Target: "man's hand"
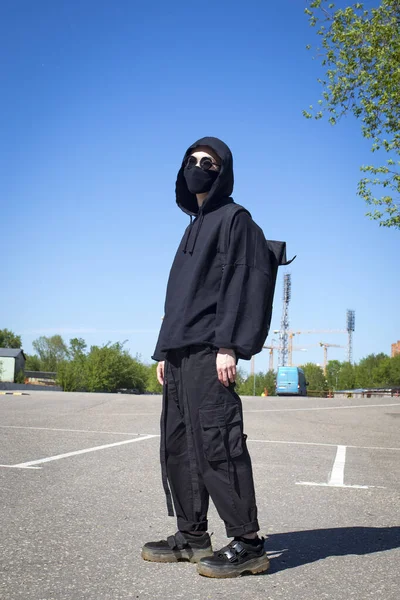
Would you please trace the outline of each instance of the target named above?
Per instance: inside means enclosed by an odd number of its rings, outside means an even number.
[[[216,364],[218,376],[219,381],[227,387],[236,380],[236,355],[234,350],[230,349],[220,348],[217,354],[216,360]]]
[[[159,383],[163,386],[164,384],[164,371],[165,361],[159,361],[157,367],[157,378]]]

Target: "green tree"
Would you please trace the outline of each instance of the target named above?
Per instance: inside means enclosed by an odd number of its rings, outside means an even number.
[[[264,376],[263,386],[263,392],[265,387],[266,390],[267,388],[268,396],[275,396],[276,394],[276,375],[274,371],[273,370],[269,370]]]
[[[400,354],[391,358],[383,354],[380,354],[375,357],[372,355],[361,361],[359,366],[367,360],[372,358],[379,359],[373,367],[372,385],[364,387],[383,387],[381,388],[395,387],[400,385]]]
[[[42,336],[33,342],[32,345],[38,356],[40,361],[40,370],[47,371],[56,371],[59,363],[68,359],[69,355],[67,346],[60,335],[55,335],[50,337]]]
[[[396,355],[390,359],[390,385],[395,386],[400,386],[400,354],[399,354],[397,355]]]
[[[251,375],[244,379],[242,372],[240,377],[236,381],[237,385],[236,390],[239,395],[248,396],[253,396],[255,391],[255,396],[260,396],[264,390],[265,386],[266,376],[264,372],[260,372],[254,375],[256,376]]]
[[[378,365],[374,368],[373,375],[373,385],[370,387],[387,387],[392,385],[391,376],[391,364],[392,360],[387,356],[381,360]]]
[[[72,361],[65,361],[58,362],[57,368],[56,383],[62,387],[63,391],[68,392],[81,391],[85,390],[85,384],[80,389],[79,382],[81,375],[85,383],[85,372],[84,372],[77,377],[78,374],[76,368],[76,364]]]
[[[146,391],[153,393],[162,394],[163,390],[162,386],[159,383],[157,377],[157,362],[148,366]]]
[[[0,329],[0,348],[21,348],[22,344],[21,337],[15,334],[11,331],[7,329]]]
[[[348,362],[343,362],[339,373],[338,380],[338,389],[341,390],[354,389],[355,387],[356,376],[355,369],[354,365]]]
[[[139,354],[136,354],[135,358],[131,358],[133,364],[134,380],[135,384],[134,387],[141,392],[145,392],[148,388],[149,382],[149,370],[150,366],[143,363]],[[155,366],[157,366],[155,362]]]
[[[89,352],[86,352],[86,342],[81,338],[72,338],[63,359],[57,361],[57,382],[66,391],[78,391],[85,390],[91,392],[115,392],[122,389],[135,389],[141,392],[145,392],[149,377],[149,367],[141,362],[139,355],[134,358],[123,347],[123,343],[106,344],[102,346],[92,346]]]
[[[77,357],[81,357],[86,354],[85,353],[87,348],[87,345],[84,339],[80,338],[71,338],[69,344],[69,349],[68,351],[69,355],[73,360]]]
[[[41,362],[39,357],[35,354],[33,355],[28,355],[26,356],[25,369],[27,371],[40,371],[41,369]]]
[[[86,350],[87,346],[85,341],[81,338],[74,338],[70,340],[67,355],[69,357],[62,360],[57,363],[57,375],[56,382],[62,387],[64,391],[83,391],[87,389],[86,363],[87,359]]]
[[[62,387],[64,391],[87,391],[87,383],[86,356],[72,360],[66,360],[58,363],[57,368],[56,383]]]
[[[25,375],[23,370],[19,370],[17,374],[16,375],[15,379],[15,383],[23,384],[25,381]]]
[[[302,368],[304,372],[306,380],[309,383],[308,388],[309,392],[313,395],[323,395],[328,389],[327,382],[321,367],[313,363],[306,363]]]
[[[252,396],[254,392],[253,393],[254,387],[254,377],[252,376],[248,376],[244,377],[240,378],[242,379],[237,378],[236,381],[236,390],[239,395],[246,396]]]
[[[361,121],[362,135],[371,142],[371,151],[386,156],[385,164],[360,166],[365,175],[358,184],[358,194],[373,208],[367,214],[371,219],[378,220],[381,226],[400,228],[400,64],[400,2],[396,0],[382,0],[378,7],[367,9],[362,2],[338,9],[328,0],[313,0],[305,10],[311,26],[316,28],[322,42],[317,54],[322,57],[322,65],[325,72],[323,78],[318,79],[323,89],[322,98],[318,102],[319,108],[315,111],[313,107],[303,113],[306,118],[321,118],[326,114],[333,126],[345,115],[352,114]],[[378,198],[374,192],[375,185],[383,188],[385,194]]]
[[[123,344],[119,343],[107,344],[101,347],[96,346],[92,346],[86,360],[86,387],[89,392],[114,392],[120,389],[137,389],[141,392],[145,390],[147,380],[143,366],[130,356],[128,352],[123,349]]]
[[[236,379],[236,390],[239,390],[243,384],[244,384],[248,376],[247,374],[242,367],[237,368]],[[239,391],[237,392],[240,393]]]
[[[341,361],[336,360],[328,361],[326,372],[326,378],[329,391],[330,390],[334,390],[338,389],[339,372],[340,372],[342,365]]]
[[[358,388],[363,388],[376,387],[380,386],[382,381],[385,377],[383,369],[379,369],[379,365],[389,357],[385,354],[381,353],[376,355],[374,354],[369,355],[360,361],[355,367],[355,386]]]

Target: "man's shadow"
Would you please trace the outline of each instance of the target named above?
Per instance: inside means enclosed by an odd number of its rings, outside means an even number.
[[[400,547],[400,526],[379,528],[369,527],[350,527],[310,530],[273,534],[268,536],[265,542],[265,549],[271,559],[271,567],[267,573],[273,573],[310,563],[332,556],[342,556],[354,554],[363,555],[392,549]]]

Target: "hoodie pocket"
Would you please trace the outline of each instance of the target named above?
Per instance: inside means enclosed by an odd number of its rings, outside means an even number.
[[[226,404],[228,405],[207,406],[200,408],[199,412],[200,422],[202,430],[203,446],[205,457],[210,461],[226,461],[229,457],[234,458],[241,455],[243,451],[242,440],[243,441],[242,420],[238,404]]]

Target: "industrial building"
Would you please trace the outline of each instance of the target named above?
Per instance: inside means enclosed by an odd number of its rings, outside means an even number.
[[[14,383],[17,375],[20,371],[24,371],[26,357],[22,349],[0,348],[0,382]]]
[[[391,346],[391,357],[393,357],[399,354],[400,354],[400,340],[396,342],[398,343],[393,343]]]

